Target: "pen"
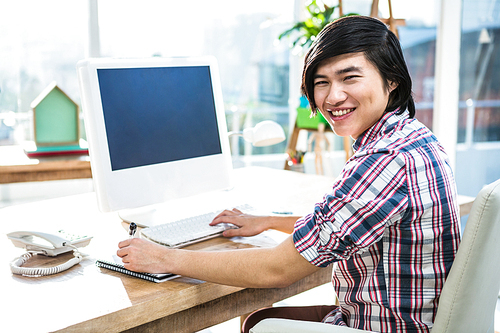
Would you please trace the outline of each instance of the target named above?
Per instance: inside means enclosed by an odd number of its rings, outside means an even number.
[[[274,211],[271,213],[275,214],[284,215],[291,215],[294,213],[290,211]]]
[[[129,226],[129,239],[134,238],[135,233],[137,229],[137,225],[133,222],[131,222]]]

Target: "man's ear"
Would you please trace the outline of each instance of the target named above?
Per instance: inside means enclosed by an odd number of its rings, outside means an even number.
[[[389,81],[389,93],[391,92],[398,87],[399,84],[397,82],[393,81]]]

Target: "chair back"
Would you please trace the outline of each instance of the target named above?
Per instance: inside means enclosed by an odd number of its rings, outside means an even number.
[[[472,206],[463,234],[462,240],[455,259],[442,291],[432,333],[468,333],[472,332],[483,333],[494,333],[494,315],[500,287],[500,179],[480,191]]]

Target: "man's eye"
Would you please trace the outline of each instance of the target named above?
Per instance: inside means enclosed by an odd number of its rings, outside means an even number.
[[[313,84],[316,86],[326,84],[328,83],[325,81],[317,81]]]
[[[359,77],[355,75],[350,75],[352,76],[348,76],[344,77],[344,81],[350,80]]]

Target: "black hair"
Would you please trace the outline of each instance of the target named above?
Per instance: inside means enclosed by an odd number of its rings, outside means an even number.
[[[391,83],[397,83],[397,87],[391,91],[385,112],[391,112],[399,108],[398,114],[402,113],[407,109],[412,119],[415,114],[415,106],[412,94],[412,82],[398,38],[390,31],[384,23],[377,19],[364,16],[348,16],[329,23],[319,34],[305,58],[302,80],[302,91],[307,98],[315,115],[317,108],[314,99],[314,75],[320,62],[329,58],[345,54],[362,52],[368,60],[377,68],[388,88]]]

